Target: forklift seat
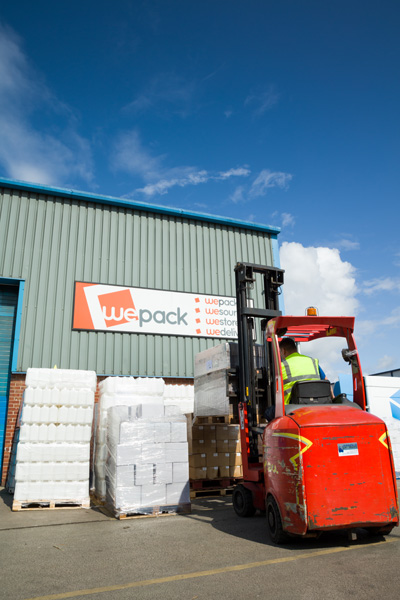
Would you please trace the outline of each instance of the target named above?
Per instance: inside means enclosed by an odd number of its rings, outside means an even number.
[[[331,385],[329,381],[325,380],[321,380],[319,381],[298,381],[293,385],[290,398],[290,404],[296,404],[300,405],[309,404],[332,404],[331,389]]]

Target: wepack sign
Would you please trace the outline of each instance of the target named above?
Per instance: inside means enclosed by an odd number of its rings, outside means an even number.
[[[227,338],[237,338],[236,299],[231,297],[175,292],[142,288],[137,288],[79,282],[75,282],[74,310],[73,315],[73,330],[121,332],[198,337]]]

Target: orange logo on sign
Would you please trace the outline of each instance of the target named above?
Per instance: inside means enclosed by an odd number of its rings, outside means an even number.
[[[102,311],[107,327],[128,323],[134,320],[138,320],[136,309],[129,289],[120,291],[99,295],[98,297]]]

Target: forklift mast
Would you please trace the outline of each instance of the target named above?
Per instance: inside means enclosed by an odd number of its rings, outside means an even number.
[[[246,459],[242,447],[242,452],[245,471],[249,467],[249,463],[259,463],[257,426],[266,408],[274,403],[274,388],[275,376],[270,344],[268,344],[265,333],[268,320],[281,315],[278,298],[284,281],[284,270],[249,263],[239,262],[235,268],[236,291],[237,301],[238,341],[239,360],[238,373],[238,403],[241,428],[246,421],[246,429],[248,433],[246,437]],[[263,307],[254,307],[254,300],[251,296],[251,291],[255,286],[257,276],[262,282]],[[263,346],[262,357],[262,365],[257,365],[258,351],[255,338],[256,328],[256,320],[260,320]]]

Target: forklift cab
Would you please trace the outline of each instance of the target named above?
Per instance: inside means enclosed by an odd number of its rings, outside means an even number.
[[[318,406],[328,404],[345,404],[365,410],[366,405],[364,385],[358,353],[353,333],[354,329],[354,317],[296,316],[280,316],[275,319],[271,319],[266,325],[266,345],[271,344],[273,348],[273,363],[270,367],[274,374],[275,384],[274,388],[275,392],[274,397],[271,401],[275,406],[275,417],[279,417],[290,412],[289,407],[300,405]],[[343,357],[350,363],[352,369],[354,402],[350,402],[342,395],[336,398],[331,395],[331,383],[327,380],[315,381],[302,381],[296,382],[292,389],[289,406],[284,404],[282,373],[279,346],[279,342],[284,337],[290,337],[297,343],[305,344],[318,339],[344,338],[342,344],[348,346],[342,352]]]

